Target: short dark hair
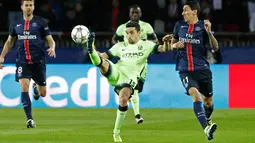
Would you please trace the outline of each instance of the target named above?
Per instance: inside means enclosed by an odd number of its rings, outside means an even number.
[[[140,27],[139,23],[134,21],[131,21],[126,24],[126,28],[132,27],[136,27],[134,28],[139,32],[140,31]]]
[[[129,11],[131,8],[140,8],[141,9],[139,5],[133,5],[129,7]]]
[[[36,2],[33,0],[21,0],[21,5],[23,5],[24,1],[29,1]]]
[[[198,2],[189,1],[184,5],[188,5],[191,9],[192,10],[197,10],[197,16],[199,16],[201,10],[200,6]]]

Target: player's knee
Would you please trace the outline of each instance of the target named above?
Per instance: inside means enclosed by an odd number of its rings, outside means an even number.
[[[191,87],[188,91],[190,95],[193,95],[191,96],[195,95],[199,95],[199,92],[197,88],[193,87]]]
[[[189,93],[192,97],[193,101],[200,101],[201,100],[200,95],[200,94],[197,88],[191,87],[188,91]]]

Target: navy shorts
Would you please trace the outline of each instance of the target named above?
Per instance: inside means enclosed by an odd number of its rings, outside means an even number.
[[[15,79],[18,83],[19,81],[19,79],[25,78],[29,79],[33,79],[35,82],[37,84],[41,86],[45,86],[46,84],[46,65],[43,63],[24,64],[17,63],[16,66],[16,74]]]
[[[202,94],[207,97],[209,97],[213,96],[212,76],[212,72],[209,70],[203,70],[199,71],[180,71],[179,74],[183,85],[186,90],[186,91],[189,96],[188,92],[191,87],[197,88],[201,94]]]

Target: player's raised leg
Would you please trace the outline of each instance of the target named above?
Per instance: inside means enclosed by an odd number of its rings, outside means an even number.
[[[119,106],[117,110],[117,115],[115,123],[115,126],[113,132],[113,137],[115,142],[122,142],[122,140],[120,136],[120,131],[121,127],[123,124],[128,108],[128,101],[131,96],[132,92],[132,89],[130,85],[128,84],[123,84],[123,88],[121,90],[120,88],[119,95]]]
[[[20,80],[19,78],[19,82],[21,87],[22,92],[21,95],[21,99],[23,106],[27,119],[27,128],[32,128],[36,127],[34,120],[33,122],[32,112],[31,105],[31,101],[29,95],[29,88],[30,80],[27,78],[21,78]]]

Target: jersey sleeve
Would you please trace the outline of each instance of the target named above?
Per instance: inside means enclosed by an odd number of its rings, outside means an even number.
[[[42,19],[42,33],[44,37],[49,36],[47,35],[51,35],[50,29],[49,29],[48,25],[45,20]]]
[[[17,34],[15,30],[15,26],[12,22],[12,24],[10,24],[9,29],[9,35],[13,37],[17,36]]]
[[[180,23],[178,22],[176,22],[173,32],[173,36],[175,39],[179,39],[179,35],[178,32],[179,34]]]
[[[120,36],[124,36],[123,33],[125,29],[125,28],[124,24],[123,24],[119,26],[116,31],[116,34]]]
[[[124,37],[123,33],[125,29],[124,30],[125,26],[123,24],[119,26],[116,31],[115,36],[115,40],[120,42],[124,41]]]
[[[147,41],[146,46],[145,44],[146,48],[145,46],[146,52],[147,55],[156,54],[158,53],[158,45],[155,43],[151,41]]]
[[[156,40],[157,38],[157,37],[154,31],[152,26],[148,23],[147,22],[146,26],[147,40]]]
[[[113,46],[106,52],[109,58],[119,57],[120,54],[119,51],[121,48],[120,47],[120,43],[118,43]]]

